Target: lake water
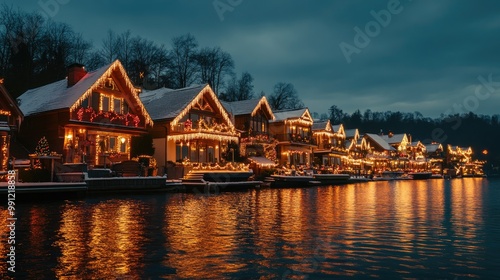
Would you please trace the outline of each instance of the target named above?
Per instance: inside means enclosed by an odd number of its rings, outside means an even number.
[[[4,260],[0,265],[2,280],[10,275],[20,279],[64,278],[69,279],[261,279],[344,278],[348,277],[392,279],[399,278],[437,279],[500,278],[500,180],[468,178],[448,180],[373,182],[348,185],[297,189],[268,189],[210,195],[160,193],[139,195],[94,196],[75,200],[34,202],[17,204],[16,247],[16,272],[7,274],[7,264]],[[4,256],[8,253],[7,230],[4,226],[1,230],[0,254]],[[5,222],[8,216],[3,203],[0,213],[0,219]]]

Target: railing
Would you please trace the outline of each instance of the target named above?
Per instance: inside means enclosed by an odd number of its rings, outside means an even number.
[[[83,108],[85,107],[80,107],[72,113],[72,119],[74,120],[90,122],[105,124],[116,125],[120,125],[134,127],[144,127],[144,123],[142,119],[138,116],[130,113],[125,114],[121,114],[110,111],[96,111],[91,107]]]
[[[316,145],[316,143],[315,139],[310,136],[312,135],[307,135],[303,136],[299,134],[293,134],[289,133],[287,134],[281,134],[275,135],[275,138],[279,141],[288,141],[296,143],[307,144]]]

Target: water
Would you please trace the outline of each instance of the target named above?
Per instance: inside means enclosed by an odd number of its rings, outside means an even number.
[[[499,260],[500,244],[500,180],[471,179],[375,182],[349,185],[298,189],[266,189],[206,196],[190,194],[155,194],[90,197],[80,200],[27,203],[18,205],[16,235],[16,274],[17,279],[63,278],[68,279],[223,279],[243,278],[247,279],[304,278],[404,278],[431,279],[500,278]],[[3,228],[0,246],[0,255],[8,254],[7,229]],[[7,262],[1,262],[1,278],[6,278]],[[6,221],[7,211],[2,207],[0,219]]]

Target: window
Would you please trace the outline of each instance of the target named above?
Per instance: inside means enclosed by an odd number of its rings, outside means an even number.
[[[84,109],[85,108],[89,107],[89,97],[88,97],[82,101],[81,105]]]
[[[101,95],[101,106],[100,110],[101,110],[105,112],[110,110],[110,98],[109,96]]]
[[[119,113],[121,114],[122,112],[121,108],[122,100],[117,98],[114,98],[113,101],[114,112]]]

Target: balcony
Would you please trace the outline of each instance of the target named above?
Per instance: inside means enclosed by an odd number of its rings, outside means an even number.
[[[293,143],[303,144],[316,145],[316,143],[315,139],[310,136],[312,135],[305,135],[303,136],[299,134],[293,134],[290,133],[286,134],[279,134],[275,135],[276,139],[281,142],[285,141],[289,141]]]
[[[133,127],[144,127],[144,123],[140,117],[136,115],[129,113],[125,114],[121,114],[110,111],[96,111],[90,107],[80,107],[72,113],[72,119],[80,121],[98,123],[102,124],[117,125]]]

